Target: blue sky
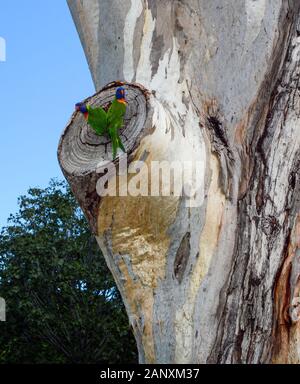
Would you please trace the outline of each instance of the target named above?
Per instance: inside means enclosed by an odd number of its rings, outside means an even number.
[[[0,226],[5,225],[9,214],[17,212],[17,198],[32,186],[46,187],[51,177],[63,178],[57,160],[56,154],[59,137],[73,110],[75,103],[95,92],[91,77],[81,44],[65,0],[0,0],[0,36],[6,40],[6,62],[0,62],[0,103],[1,109],[0,132],[1,195],[0,204]]]

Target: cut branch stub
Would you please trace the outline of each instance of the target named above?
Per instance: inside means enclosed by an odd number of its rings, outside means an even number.
[[[95,134],[93,130],[86,121],[81,113],[75,111],[72,116],[70,121],[65,129],[60,141],[58,149],[58,159],[63,173],[70,185],[73,192],[78,200],[80,205],[88,219],[93,232],[97,234],[97,214],[100,202],[100,198],[97,194],[96,189],[96,185],[101,173],[97,172],[98,165],[112,161],[112,143],[108,135],[99,136]],[[114,98],[117,87],[123,86],[126,92],[127,108],[124,120],[124,126],[120,131],[120,136],[126,150],[128,157],[136,149],[143,135],[145,125],[149,108],[148,104],[149,100],[149,93],[145,88],[138,84],[130,84],[117,82],[113,82],[106,86],[94,95],[84,100],[89,105],[93,107],[101,106],[106,110]],[[116,163],[120,162],[118,156],[114,161]]]

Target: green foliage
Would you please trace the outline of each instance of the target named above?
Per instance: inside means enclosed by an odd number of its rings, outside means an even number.
[[[0,237],[0,296],[6,300],[7,312],[7,322],[0,322],[0,363],[117,363],[136,362],[136,349],[135,344],[121,298],[94,238],[91,234],[85,219],[66,183],[52,180],[46,189],[30,188],[27,195],[19,197],[19,212],[9,218],[9,225],[1,230]]]

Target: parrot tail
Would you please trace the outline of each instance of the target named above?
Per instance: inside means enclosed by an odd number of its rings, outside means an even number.
[[[123,145],[119,136],[115,136],[117,137],[113,138],[112,142],[113,152],[113,159],[115,159],[117,152],[117,148],[120,148],[124,153],[125,151],[125,149]]]
[[[124,152],[126,152],[121,140],[119,136],[118,137],[118,147]]]

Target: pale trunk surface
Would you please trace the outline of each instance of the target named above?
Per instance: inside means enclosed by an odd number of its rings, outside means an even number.
[[[203,183],[197,194],[201,206],[192,206],[186,196],[156,197],[136,196],[99,197],[95,188],[106,173],[99,171],[98,162],[111,159],[110,143],[96,137],[78,114],[74,114],[62,137],[59,148],[60,164],[89,221],[122,295],[137,342],[140,362],[177,363],[300,363],[300,194],[299,190],[300,146],[299,124],[300,120],[300,17],[298,0],[180,0],[68,0],[69,5],[82,42],[97,91],[103,90],[91,99],[91,103],[105,105],[111,100],[117,84],[107,84],[116,80],[126,82],[129,104],[123,137],[130,164],[141,159],[148,165],[153,161],[190,161],[197,165]],[[133,168],[129,180],[140,173],[141,180],[147,180],[147,166],[138,170]],[[120,175],[118,185],[126,183]]]

